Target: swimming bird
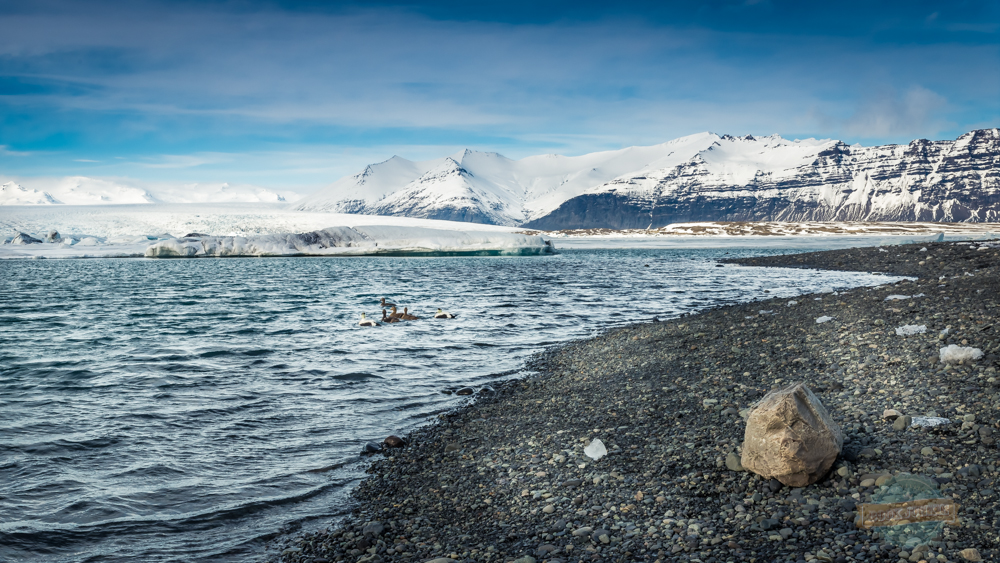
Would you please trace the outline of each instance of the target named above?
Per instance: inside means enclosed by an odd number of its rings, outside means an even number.
[[[408,308],[404,307],[404,311],[400,318],[404,320],[418,320],[421,318],[416,316],[408,314]]]
[[[387,316],[386,311],[384,308],[382,311],[382,322],[385,323],[395,323],[400,322],[400,318],[394,317]]]
[[[377,322],[370,319],[366,319],[365,313],[361,313],[361,319],[358,325],[365,327],[373,327],[382,326]]]
[[[391,313],[388,315],[393,318],[400,318],[402,315],[402,313],[398,313],[395,305],[391,305]]]
[[[451,319],[456,318],[456,315],[446,312],[439,308],[434,316],[435,319]]]
[[[386,308],[395,307],[395,304],[387,302],[385,298],[383,296],[380,300],[380,305],[382,308]]]

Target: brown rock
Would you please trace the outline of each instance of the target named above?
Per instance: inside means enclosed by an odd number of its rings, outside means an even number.
[[[816,396],[804,384],[800,383],[770,393],[761,400],[748,417],[743,447],[741,463],[744,468],[767,478],[775,478],[786,486],[801,487],[815,483],[829,471],[840,452],[843,445],[843,433]]]
[[[404,446],[405,442],[400,438],[394,435],[389,435],[383,442],[386,447],[393,448],[400,448]]]
[[[885,409],[882,415],[883,419],[890,421],[894,421],[903,414],[894,409]]]
[[[983,561],[982,556],[976,548],[967,548],[962,550],[961,550],[960,554],[965,560],[974,562],[978,562]]]

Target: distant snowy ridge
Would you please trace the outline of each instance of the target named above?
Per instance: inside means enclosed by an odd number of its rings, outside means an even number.
[[[178,184],[158,183],[147,188],[134,181],[112,180],[80,176],[58,178],[36,178],[27,180],[43,189],[25,187],[14,182],[9,182],[0,186],[0,205],[40,205],[55,204],[78,205],[118,205],[164,203],[278,203],[287,201],[285,195],[258,186],[242,185],[231,185],[227,183],[194,183]]]
[[[837,140],[787,140],[775,135],[764,137],[696,134],[651,147],[634,147],[573,157],[542,155],[515,161],[494,153],[466,151],[436,160],[412,162],[397,156],[336,182],[299,202],[294,209],[442,219],[501,225],[518,225],[547,230],[590,228],[656,228],[679,222],[704,221],[902,221],[991,222],[1000,220],[1000,128],[972,131],[953,141],[916,140],[907,145],[849,146]]]
[[[254,256],[340,256],[390,254],[477,255],[536,255],[553,253],[554,249],[551,244],[540,236],[512,233],[447,230],[413,227],[376,226],[334,227],[308,233],[252,236],[248,237],[189,237],[159,241],[145,249],[145,256],[155,258],[172,258]]]
[[[28,189],[13,182],[9,182],[0,186],[0,205],[43,205],[60,204],[61,202],[52,197],[49,193],[33,189]]]

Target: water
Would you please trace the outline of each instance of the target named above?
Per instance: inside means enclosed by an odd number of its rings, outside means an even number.
[[[465,400],[441,391],[516,376],[526,357],[546,346],[595,334],[611,326],[668,317],[722,303],[768,296],[789,296],[822,288],[882,284],[888,278],[863,274],[715,266],[711,260],[726,250],[572,250],[552,257],[149,260],[0,261],[0,561],[234,561],[258,558],[265,540],[279,531],[324,526],[349,509],[349,485],[363,475],[357,454],[365,442],[404,432]],[[426,320],[371,329],[356,326],[361,311],[380,316],[376,302],[382,295],[427,317],[439,306],[460,316],[455,321]]]

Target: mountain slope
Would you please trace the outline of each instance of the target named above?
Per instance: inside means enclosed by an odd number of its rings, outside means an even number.
[[[655,228],[678,221],[1000,221],[1000,129],[985,129],[971,132],[954,141],[915,140],[907,145],[850,146],[835,140],[787,140],[778,136],[736,137],[702,133],[647,147],[633,147],[572,157],[544,155],[512,160],[495,153],[465,151],[440,159],[414,163],[397,156],[347,177],[300,201],[295,209],[442,219],[549,229],[592,228]]]
[[[49,193],[33,189],[26,188],[13,182],[8,182],[0,186],[0,205],[41,205],[60,204],[61,202],[52,197]]]
[[[551,213],[525,224],[529,227],[544,229],[585,228],[654,228],[673,223],[691,221],[900,221],[994,222],[1000,220],[1000,128],[973,131],[954,141],[915,140],[909,144],[872,147],[851,146],[838,142],[820,142],[790,146],[773,137],[762,144],[760,139],[723,137],[717,143],[679,166],[626,175],[566,201]]]
[[[505,225],[517,225],[545,215],[567,200],[624,174],[652,166],[657,168],[681,163],[710,146],[718,137],[708,132],[649,147],[633,147],[578,156],[542,155],[514,161],[496,153],[466,150],[442,159],[414,162],[396,156],[384,162],[367,166],[361,173],[341,179],[320,191],[299,201],[294,209],[309,211],[328,211],[457,220]]]

